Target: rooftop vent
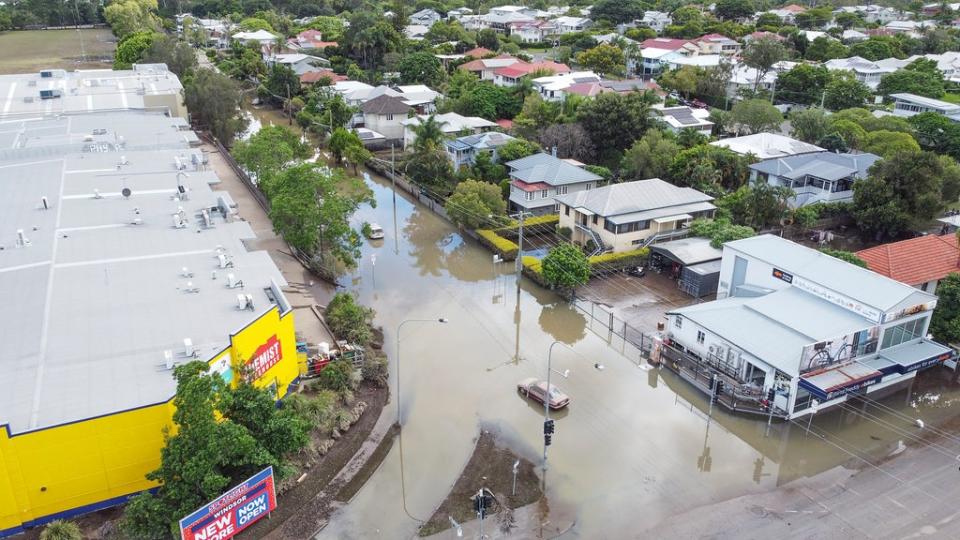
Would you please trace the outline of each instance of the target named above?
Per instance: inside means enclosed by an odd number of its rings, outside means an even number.
[[[31,241],[25,236],[23,229],[17,229],[17,236],[15,244],[17,248],[29,247],[31,245]]]

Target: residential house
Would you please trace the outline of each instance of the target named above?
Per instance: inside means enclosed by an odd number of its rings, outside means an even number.
[[[566,90],[573,85],[583,83],[599,82],[602,78],[589,70],[584,72],[571,72],[542,77],[533,79],[533,84],[534,88],[545,101],[564,101],[566,94]]]
[[[678,69],[684,66],[689,66],[705,68],[719,66],[722,62],[727,61],[727,57],[719,54],[700,54],[692,56],[678,55],[669,55],[665,56],[661,59],[661,63],[668,69]]]
[[[327,47],[336,47],[338,42],[323,41],[321,31],[310,29],[299,33],[294,37],[288,39],[286,43],[288,48],[295,51],[315,49],[323,50]]]
[[[738,99],[744,92],[757,90],[762,91],[773,92],[780,72],[787,71],[793,68],[797,63],[784,61],[779,63],[765,73],[741,63],[734,63],[727,86],[727,96],[731,99]]]
[[[584,17],[561,16],[556,18],[551,21],[556,25],[558,34],[565,34],[585,31],[592,26],[593,22],[591,19]]]
[[[881,157],[870,153],[835,153],[822,151],[766,160],[750,165],[751,172],[750,183],[762,182],[773,186],[790,188],[796,195],[790,199],[789,204],[794,208],[815,203],[827,203],[853,200],[853,183],[867,176],[868,169]]]
[[[416,41],[423,40],[430,29],[430,27],[423,25],[416,24],[412,24],[404,27],[404,34],[407,39],[416,40]]]
[[[330,67],[330,63],[327,59],[311,55],[299,53],[292,53],[290,54],[273,54],[266,59],[267,66],[282,65],[290,68],[299,76],[322,67]]]
[[[496,163],[499,159],[497,151],[502,146],[515,138],[503,133],[492,131],[478,134],[463,136],[445,141],[446,152],[453,165],[454,171],[458,171],[463,166],[471,166],[475,163],[477,155],[484,153],[489,154],[492,162]]]
[[[715,124],[709,120],[710,112],[708,109],[693,108],[684,106],[668,107],[658,104],[653,107],[653,111],[659,115],[659,119],[663,122],[669,131],[679,134],[683,129],[692,129],[701,134],[709,137]]]
[[[693,41],[700,49],[700,55],[710,55],[717,54],[725,56],[732,56],[738,54],[742,48],[742,44],[735,40],[722,35],[714,33],[715,34],[707,34]]]
[[[824,151],[824,149],[783,135],[772,133],[759,133],[745,136],[723,139],[709,143],[715,146],[727,148],[740,155],[749,155],[759,160],[781,158],[796,155]]]
[[[525,13],[527,8],[519,6],[500,6],[496,7],[492,7],[486,15],[481,16],[485,22],[486,26],[500,33],[508,34],[509,36],[511,24],[522,22],[534,22],[535,18]]]
[[[387,95],[400,98],[406,104],[412,107],[420,114],[427,114],[435,110],[435,100],[442,95],[424,85],[393,86],[381,85],[376,87],[357,81],[344,81],[335,83],[334,90],[340,93],[348,104],[352,106],[357,106],[382,95]]]
[[[474,59],[481,59],[489,56],[493,56],[497,53],[483,47],[477,47],[467,51],[462,55]]]
[[[614,80],[604,80],[574,84],[569,86],[563,90],[564,95],[573,94],[580,95],[586,97],[594,97],[602,93],[615,92],[621,94],[626,94],[638,91],[652,91],[661,97],[665,94],[660,87],[653,81],[644,81],[640,79]]]
[[[931,29],[935,29],[937,25],[932,21],[893,20],[882,27],[897,34],[906,34],[912,37],[922,37],[923,33]]]
[[[756,39],[774,39],[782,42],[786,40],[784,37],[772,32],[764,31],[756,31],[743,37],[742,39],[745,44],[747,44]]]
[[[513,65],[523,61],[506,53],[492,58],[483,58],[467,62],[459,66],[460,69],[474,73],[482,80],[487,80],[491,81],[495,80],[495,70]]]
[[[823,65],[833,71],[840,70],[844,70],[852,72],[855,78],[875,91],[883,76],[900,68],[898,66],[884,65],[856,56],[848,58],[827,60]]]
[[[770,13],[777,16],[784,24],[791,25],[795,24],[795,17],[800,13],[805,12],[807,8],[796,4],[791,4],[781,8],[773,9],[767,11],[764,13]],[[757,13],[757,17],[762,13]]]
[[[432,9],[426,8],[428,9],[423,9],[412,14],[408,17],[410,24],[421,25],[425,26],[429,28],[435,23],[441,20],[442,16],[437,12]]]
[[[939,281],[953,273],[960,273],[960,250],[955,233],[942,235],[928,235],[877,246],[856,252],[857,257],[866,262],[869,269],[895,280],[932,294],[936,292]]]
[[[701,48],[689,40],[658,37],[645,40],[639,45],[642,62],[638,69],[640,76],[652,76],[661,72],[668,64],[669,60],[678,57],[687,57],[699,55]]]
[[[848,6],[843,6],[834,10],[834,15],[845,12],[857,14],[867,23],[874,23],[884,25],[900,18],[900,14],[893,8],[871,4],[872,5]]]
[[[460,8],[455,8],[448,11],[447,18],[457,20],[464,16],[473,15],[473,10],[469,8],[465,7],[458,7]]]
[[[848,262],[773,235],[763,235],[725,243],[716,300],[668,311],[664,344],[654,352],[668,368],[697,383],[702,392],[711,387],[720,405],[730,409],[794,419],[836,407],[857,396],[873,397],[910,384],[918,371],[941,364],[954,365],[954,351],[925,337],[937,297]]]
[[[955,104],[935,99],[908,93],[895,93],[888,96],[894,100],[894,114],[900,116],[909,117],[926,112],[932,112],[940,114],[955,122],[960,122],[960,105]]]
[[[253,42],[256,42],[262,45],[274,45],[279,41],[279,37],[265,30],[259,30],[255,32],[239,32],[232,35],[231,38],[243,45]]]
[[[440,124],[441,130],[446,137],[452,138],[465,133],[472,134],[479,134],[497,127],[495,123],[480,117],[466,117],[454,112],[439,114],[434,116],[435,121]],[[414,128],[427,119],[430,115],[419,115],[400,121],[404,128],[403,136],[405,148],[413,144],[416,138]]]
[[[546,153],[539,153],[506,163],[510,171],[511,189],[509,199],[509,204],[512,211],[523,211],[538,215],[556,213],[559,209],[554,197],[594,189],[603,178],[573,164]]]
[[[647,27],[657,32],[658,34],[663,32],[667,26],[672,25],[672,19],[669,13],[656,11],[645,11],[643,18],[638,21],[638,25]]]
[[[558,33],[558,27],[553,21],[534,20],[530,21],[515,22],[510,24],[510,35],[518,37],[522,43],[538,43],[546,41],[547,36]]]
[[[399,141],[404,139],[405,126],[402,122],[406,120],[408,115],[414,110],[400,98],[395,96],[383,94],[360,104],[360,112],[363,117],[363,127],[383,135],[389,141]]]
[[[300,75],[300,81],[301,85],[308,87],[318,83],[325,78],[329,80],[331,84],[348,80],[347,76],[337,74],[333,71],[328,69],[320,69],[322,70],[309,71]]]
[[[498,86],[512,87],[517,85],[521,79],[535,73],[548,74],[570,73],[571,69],[567,65],[547,60],[533,63],[522,62],[518,62],[506,67],[498,69],[494,71],[494,84]]]
[[[590,240],[598,251],[624,252],[644,247],[655,241],[673,238],[688,233],[685,229],[689,221],[701,217],[713,217],[716,208],[711,202],[713,198],[692,188],[682,187],[655,178],[646,180],[618,183],[590,190],[582,190],[557,196],[555,201],[559,204],[560,226],[573,230],[571,241],[585,246]]]
[[[869,37],[868,35],[862,32],[852,29],[847,29],[842,32],[841,36],[841,40],[845,43],[855,43],[867,40]]]

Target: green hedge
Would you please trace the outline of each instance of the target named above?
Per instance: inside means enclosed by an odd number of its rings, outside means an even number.
[[[639,249],[625,252],[615,253],[604,253],[588,258],[594,274],[614,271],[633,266],[637,266],[646,261],[649,256],[650,250],[647,246]]]
[[[524,233],[535,234],[555,232],[559,221],[559,215],[555,214],[548,214],[550,215],[538,216],[525,219],[524,224]],[[509,224],[493,230],[499,235],[505,238],[513,239],[518,237],[519,233],[519,222],[512,220]]]
[[[536,257],[531,256],[527,256],[523,256],[521,260],[522,264],[522,273],[526,276],[542,287],[548,287],[542,275],[542,260]]]
[[[500,255],[503,260],[508,261],[515,260],[519,250],[518,244],[510,240],[499,235],[492,230],[486,229],[479,229],[475,232],[478,234],[480,242],[488,248]]]

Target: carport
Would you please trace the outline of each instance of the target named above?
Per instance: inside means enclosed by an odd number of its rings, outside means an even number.
[[[668,276],[678,281],[678,287],[686,293],[698,298],[716,293],[719,277],[722,250],[712,247],[709,239],[692,237],[651,245],[651,267],[662,273],[666,272]]]

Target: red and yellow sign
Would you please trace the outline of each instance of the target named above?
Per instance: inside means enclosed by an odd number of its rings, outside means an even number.
[[[257,380],[271,368],[281,361],[282,357],[282,346],[275,333],[263,344],[256,349],[252,357],[247,361],[246,366],[251,380]]]

